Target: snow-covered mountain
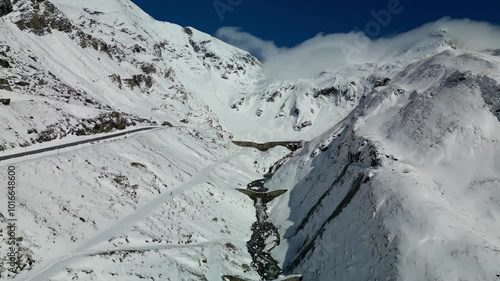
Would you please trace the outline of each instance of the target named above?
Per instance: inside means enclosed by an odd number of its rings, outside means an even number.
[[[297,80],[276,80],[267,76],[263,64],[248,53],[190,27],[155,21],[128,0],[86,1],[52,0],[0,0],[0,145],[3,156],[103,136],[138,127],[156,127],[149,130],[53,151],[0,161],[2,172],[13,164],[17,172],[16,217],[18,221],[15,237],[19,247],[13,271],[8,262],[7,235],[0,242],[0,278],[8,280],[221,280],[222,275],[237,275],[259,281],[268,261],[271,255],[284,274],[302,274],[305,280],[499,280],[500,255],[500,47],[486,50],[471,49],[456,35],[442,29],[430,30],[417,43],[386,51],[374,60],[327,69],[312,78]],[[256,214],[266,226],[267,239],[261,239],[252,200],[234,189],[248,186],[269,190],[289,189]],[[279,146],[266,151],[236,146],[231,141],[305,141],[295,152]],[[9,217],[5,206],[1,208],[0,227],[6,233]],[[260,246],[267,256],[254,255]],[[9,201],[2,193],[1,202]]]

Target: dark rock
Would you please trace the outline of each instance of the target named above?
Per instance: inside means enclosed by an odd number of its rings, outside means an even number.
[[[10,64],[7,60],[1,59],[0,60],[0,66],[6,68],[10,68]]]
[[[466,74],[462,72],[458,71],[455,71],[453,74],[448,77],[446,81],[453,84],[461,82],[466,80]]]
[[[8,80],[6,79],[0,79],[0,89],[3,90],[12,91],[12,88],[11,88]]]
[[[397,95],[403,95],[405,92],[405,90],[403,89],[396,89],[394,93]]]
[[[217,58],[219,57],[215,54],[211,52],[206,52],[204,55],[205,58]]]
[[[149,63],[146,63],[142,65],[141,68],[144,73],[149,74],[156,73],[157,71],[154,65]]]
[[[120,89],[124,88],[122,86],[122,81],[121,76],[116,74],[113,74],[109,76],[111,78],[112,82],[116,83],[118,85],[119,89]]]
[[[137,44],[136,44],[132,47],[132,51],[135,53],[147,52],[145,51],[147,50],[143,47]]]
[[[36,135],[37,131],[35,128],[32,128],[27,130],[27,134],[34,134],[35,133]]]
[[[327,88],[321,89],[316,91],[313,95],[314,98],[316,98],[322,95],[323,96],[334,96],[338,94],[339,94],[339,90],[335,87],[329,87]]]
[[[34,4],[33,7],[34,9],[23,14],[22,19],[16,22],[16,25],[22,30],[27,30],[37,35],[44,35],[52,33],[52,30],[57,30],[63,32],[68,33],[72,32],[74,28],[69,19],[64,16],[53,4],[48,1],[40,1],[40,4]]]
[[[77,40],[82,48],[90,47],[96,50],[107,54],[111,58],[116,58],[120,61],[124,60],[125,55],[123,51],[115,45],[109,45],[101,39],[96,38],[91,35],[83,32],[79,29],[75,34],[70,35],[71,38]]]
[[[22,87],[29,86],[30,84],[30,83],[22,81],[18,82],[15,82],[14,84]]]
[[[265,188],[264,185],[266,181],[266,179],[264,178],[262,179],[255,180],[247,184],[247,189],[254,191],[261,192],[266,192],[269,190]]]
[[[192,30],[188,27],[184,27],[183,30],[184,32],[190,36],[193,35],[193,34]]]
[[[0,103],[4,105],[10,105],[11,99],[0,99]]]
[[[91,15],[102,15],[105,13],[98,11],[92,11],[86,8],[83,9],[83,10]]]
[[[242,98],[232,105],[231,108],[234,109],[239,110],[239,109],[242,105],[245,100],[245,99],[243,96]]]
[[[9,0],[0,0],[0,17],[8,14],[13,11],[13,7],[11,1]]]
[[[306,127],[312,126],[312,121],[305,121],[303,122],[299,125],[298,125],[293,128],[297,131],[301,131],[300,130]]]
[[[131,165],[132,166],[138,168],[147,168],[147,166],[141,163],[136,162],[132,162]]]
[[[274,102],[280,98],[282,97],[282,96],[281,92],[277,91],[276,91],[265,101],[270,102]]]
[[[376,80],[375,85],[374,83],[374,88],[388,85],[388,83],[392,80],[389,78],[385,78],[382,80]]]
[[[133,75],[133,77],[128,79],[124,79],[125,84],[126,84],[132,89],[136,88],[134,87],[138,87],[141,89],[148,89],[152,87],[153,85],[153,79],[151,76],[147,75],[140,74],[138,75]]]

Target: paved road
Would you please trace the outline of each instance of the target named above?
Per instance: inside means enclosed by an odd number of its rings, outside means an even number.
[[[98,141],[123,136],[130,133],[134,133],[142,131],[153,130],[151,129],[163,128],[161,127],[146,127],[144,128],[140,128],[127,131],[111,135],[104,136],[75,142],[63,144],[55,146],[38,149],[9,155],[4,156],[0,156],[0,161],[31,155],[52,151],[69,147],[76,146],[82,144]]]

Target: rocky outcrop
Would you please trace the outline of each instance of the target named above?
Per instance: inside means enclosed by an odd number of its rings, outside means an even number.
[[[334,96],[339,94],[341,92],[335,87],[330,87],[322,89],[316,91],[313,95],[316,98],[320,96]]]
[[[111,132],[118,130],[123,130],[130,126],[134,126],[138,123],[156,124],[146,119],[142,119],[120,112],[114,111],[112,112],[103,113],[95,118],[90,118],[82,120],[76,125],[72,125],[68,122],[62,122],[48,126],[47,128],[36,135],[36,137],[31,139],[31,143],[41,143],[63,138],[70,134],[79,136],[92,135]],[[31,132],[33,133],[37,131],[36,130]]]
[[[281,98],[282,97],[282,93],[278,91],[273,92],[269,97],[268,97],[266,101],[269,102],[274,102]]]
[[[43,35],[52,33],[52,30],[56,30],[68,33],[73,31],[73,26],[67,17],[62,14],[53,4],[48,1],[27,1],[21,4],[20,11],[22,11],[21,19],[15,22],[18,27],[22,30],[27,30],[38,35]]]
[[[0,60],[0,66],[6,68],[10,68],[10,64],[7,60],[1,59]]]
[[[150,88],[152,87],[154,82],[152,76],[148,75],[140,74],[138,75],[133,75],[132,78],[125,79],[123,80],[126,85],[131,89],[133,89],[137,87],[141,89],[141,90],[145,90]]]
[[[112,82],[113,82],[117,85],[120,90],[124,88],[123,87],[121,76],[117,74],[113,74],[108,76],[110,77],[110,78]]]
[[[392,80],[389,78],[385,78],[382,80],[376,80],[375,85],[374,83],[374,88],[388,85],[388,83]]]
[[[123,50],[119,48],[115,43],[115,45],[111,45],[107,43],[101,39],[96,38],[91,35],[84,32],[79,30],[69,36],[77,41],[82,48],[92,48],[96,50],[107,54],[110,58],[114,58],[120,61],[124,61],[126,56]]]
[[[13,11],[13,9],[12,4],[10,0],[0,0],[0,16],[4,16],[8,14]]]
[[[1,79],[0,77],[0,90],[3,90],[12,91],[12,89],[10,85],[8,80],[6,79]]]
[[[294,130],[299,131],[303,129],[304,128],[312,126],[312,121],[305,121],[303,122],[298,125],[294,126]]]

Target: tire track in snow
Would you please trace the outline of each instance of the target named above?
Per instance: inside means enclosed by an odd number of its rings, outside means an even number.
[[[121,234],[135,222],[148,217],[150,215],[163,204],[172,196],[191,189],[198,185],[206,182],[211,172],[220,165],[226,163],[244,153],[240,152],[224,158],[204,168],[198,172],[196,176],[182,183],[170,192],[166,192],[158,196],[137,209],[132,213],[121,218],[114,224],[94,237],[86,241],[78,248],[70,253],[46,263],[39,265],[38,269],[34,269],[13,279],[16,281],[28,281],[35,280],[46,281],[52,276],[60,272],[63,266],[78,257],[87,256],[91,253],[98,253],[100,250],[91,250],[91,248],[97,245]],[[193,246],[193,244],[185,246]]]

